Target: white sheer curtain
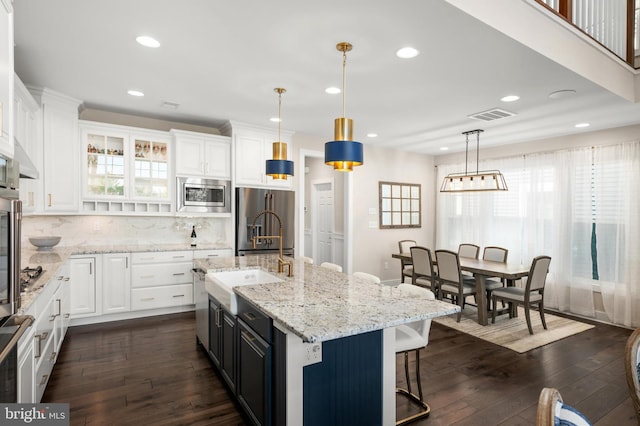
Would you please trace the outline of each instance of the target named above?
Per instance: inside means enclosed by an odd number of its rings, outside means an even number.
[[[638,300],[640,285],[640,222],[638,205],[640,196],[639,143],[614,147],[586,148],[487,161],[480,164],[480,169],[499,169],[504,175],[509,187],[508,192],[468,193],[439,193],[437,198],[436,221],[436,247],[454,249],[462,242],[472,242],[482,246],[499,245],[509,249],[508,261],[529,264],[533,257],[544,254],[552,257],[545,295],[545,303],[548,307],[595,318],[593,290],[601,287],[605,309],[612,322],[632,326],[640,326],[640,304]],[[462,171],[464,164],[438,166],[438,184],[447,174]]]
[[[595,210],[595,219],[597,231],[597,247],[600,284],[605,311],[612,322],[632,327],[640,327],[640,143],[631,143],[596,149],[594,179],[597,183],[594,198],[603,207]]]

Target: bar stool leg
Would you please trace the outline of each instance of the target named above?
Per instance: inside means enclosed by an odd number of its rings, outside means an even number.
[[[406,397],[412,402],[416,404],[420,407],[420,411],[417,413],[402,419],[396,421],[396,426],[408,424],[422,418],[428,417],[430,413],[430,406],[424,401],[420,375],[420,348],[415,349],[416,367],[416,376],[418,391],[418,396],[411,392],[411,382],[409,376],[409,370],[408,366],[409,362],[408,351],[404,351],[405,365],[405,376],[407,384],[407,389],[396,388],[397,393]]]

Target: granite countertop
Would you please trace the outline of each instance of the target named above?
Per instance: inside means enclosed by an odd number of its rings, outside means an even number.
[[[308,342],[319,342],[359,334],[425,319],[458,313],[459,306],[444,302],[421,299],[398,288],[382,284],[373,284],[361,278],[308,264],[300,260],[294,260],[294,277],[287,277],[285,273],[277,273],[277,255],[253,255],[249,256],[195,260],[195,266],[210,272],[261,268],[281,278],[284,282],[269,284],[236,286],[233,291],[280,324]]]
[[[162,252],[167,251],[181,251],[202,250],[229,249],[229,246],[218,244],[198,244],[197,248],[186,244],[123,244],[99,245],[57,246],[47,250],[39,250],[29,244],[25,244],[21,251],[21,268],[42,266],[43,272],[34,283],[27,287],[26,291],[21,293],[21,305],[20,312],[24,313],[55,275],[68,258],[73,255],[83,255],[108,253]]]

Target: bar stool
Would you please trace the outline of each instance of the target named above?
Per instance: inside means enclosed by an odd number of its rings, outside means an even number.
[[[404,425],[428,416],[430,413],[430,407],[424,400],[421,382],[420,371],[420,351],[428,344],[428,340],[431,323],[431,319],[426,319],[394,327],[396,332],[395,345],[396,354],[400,353],[404,353],[406,389],[400,388],[396,388],[397,394],[407,397],[412,402],[416,404],[420,407],[420,411],[417,413],[396,421],[396,425]],[[435,294],[430,290],[410,284],[400,284],[397,288],[408,295],[413,297],[424,298],[431,300],[435,300]],[[418,391],[418,395],[415,395],[412,390],[409,374],[409,352],[415,351],[415,369]]]

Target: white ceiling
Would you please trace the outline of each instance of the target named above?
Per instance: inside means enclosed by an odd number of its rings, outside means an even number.
[[[347,1],[253,0],[120,0],[98,1],[76,0],[15,0],[15,70],[25,84],[50,88],[83,101],[86,107],[217,127],[229,119],[277,128],[268,118],[277,116],[277,87],[287,88],[282,101],[283,129],[319,136],[327,140],[333,139],[333,120],[342,115],[342,96],[325,94],[325,87],[342,85],[342,57],[334,45],[345,40],[354,46],[347,59],[346,115],[354,119],[355,139],[364,143],[438,155],[442,146],[451,147],[449,152],[464,150],[463,131],[482,128],[481,146],[493,146],[640,123],[640,108],[507,37],[442,0],[351,0]],[[489,123],[469,119],[468,115],[498,107],[518,115]],[[410,44],[422,53],[416,58],[402,60],[395,56],[396,49]],[[153,35],[162,45],[157,49],[144,48],[135,42],[137,35]],[[553,100],[547,94],[564,88],[577,91],[573,97]],[[501,103],[500,97],[515,93],[522,98],[514,103]],[[139,99],[126,94],[129,89],[141,90],[146,95]],[[164,100],[180,104],[176,111],[161,107]],[[587,130],[574,128],[579,122],[591,122]],[[372,131],[380,135],[373,140],[365,135]]]

